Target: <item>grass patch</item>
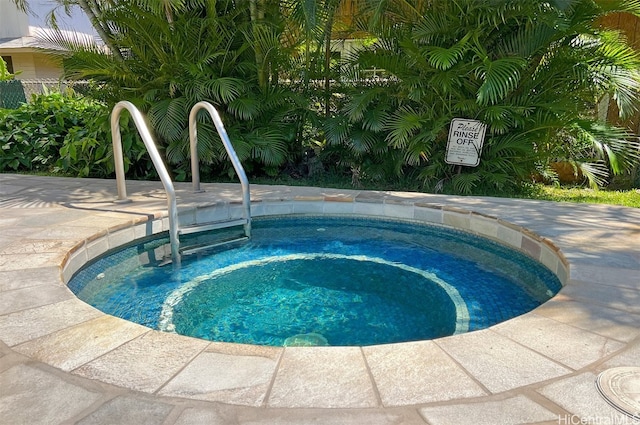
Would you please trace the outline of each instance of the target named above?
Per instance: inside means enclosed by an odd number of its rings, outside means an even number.
[[[631,207],[640,208],[640,189],[620,190],[595,190],[587,188],[575,187],[559,187],[553,186],[537,185],[535,190],[528,194],[527,198],[562,202],[587,203],[606,204],[617,205]]]

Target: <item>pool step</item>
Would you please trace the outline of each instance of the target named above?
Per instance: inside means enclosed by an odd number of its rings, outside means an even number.
[[[239,237],[232,237],[220,240],[210,243],[206,243],[188,246],[180,247],[179,251],[181,255],[189,255],[208,250],[218,247],[234,243],[248,241],[249,237],[244,235]]]
[[[191,245],[183,245],[184,241],[180,241],[179,252],[182,255],[191,255],[199,252],[234,243],[246,241],[250,238],[246,233],[246,225],[250,222],[245,218],[233,219],[194,224],[182,227],[178,229],[178,235],[195,235],[191,239]],[[215,233],[205,234],[207,232],[229,228],[239,226],[245,226],[245,234],[241,236],[217,235]],[[197,235],[199,233],[203,235]]]
[[[242,225],[246,225],[249,221],[245,218],[241,218],[241,219],[223,220],[203,223],[190,225],[181,227],[178,230],[178,234],[182,235],[205,232],[207,231],[225,228],[238,226]]]

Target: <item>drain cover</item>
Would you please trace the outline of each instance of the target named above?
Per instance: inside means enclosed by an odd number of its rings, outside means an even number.
[[[599,375],[596,381],[596,386],[603,397],[614,407],[635,419],[640,420],[640,367],[618,367],[606,370]]]
[[[316,333],[308,333],[306,334],[298,334],[288,338],[284,342],[284,346],[287,347],[314,346],[329,346],[327,339],[323,335]]]

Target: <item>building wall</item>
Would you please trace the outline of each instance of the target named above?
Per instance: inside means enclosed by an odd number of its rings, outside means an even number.
[[[36,73],[35,64],[33,56],[33,53],[16,53],[14,52],[9,54],[12,58],[14,70],[14,73],[17,73],[16,79],[32,79],[36,78]]]
[[[4,48],[0,47],[0,55],[11,57],[13,72],[18,74],[16,78],[22,80],[49,79],[59,79],[62,74],[61,67],[46,55],[29,46],[33,43],[33,30],[38,28],[30,26],[31,20],[39,19],[45,16],[56,6],[56,2],[52,0],[29,1],[31,9],[38,15],[29,15],[16,7],[13,0],[0,0],[0,38],[4,43]]]
[[[12,60],[14,73],[18,73],[15,78],[21,80],[48,79],[59,79],[62,74],[62,68],[45,54],[37,52],[22,51],[24,52],[6,51],[0,50],[1,56],[10,56]]]
[[[35,66],[35,79],[57,79],[61,78],[62,74],[62,70],[59,64],[54,61],[46,55],[39,53],[33,53],[33,62]]]
[[[25,13],[18,10],[12,0],[0,0],[0,39],[7,38],[16,38],[29,35],[29,22],[28,17]]]

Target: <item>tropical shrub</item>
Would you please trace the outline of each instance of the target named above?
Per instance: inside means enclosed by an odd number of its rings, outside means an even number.
[[[71,92],[63,93],[53,92],[33,96],[30,103],[25,104],[14,110],[0,110],[0,172],[19,171],[56,173],[84,177],[105,177],[113,174],[113,162],[108,120],[109,111],[103,104],[77,95]],[[145,152],[142,143],[133,131],[127,131],[127,125],[122,133],[123,143],[128,148],[125,166],[130,177],[143,177],[146,173],[145,169],[147,161],[141,157]]]
[[[70,127],[60,149],[58,158],[51,172],[80,177],[112,177],[115,171],[108,109],[101,104],[101,107],[90,113],[83,113],[84,125]],[[149,157],[146,149],[129,115],[123,114],[120,121],[125,175],[130,178],[141,179],[150,179],[158,176]]]
[[[13,80],[16,74],[9,72],[8,68],[6,63],[2,57],[0,57],[0,81],[9,81]]]
[[[69,96],[65,96],[60,93],[51,93],[43,95],[34,96],[31,103],[25,104],[15,110],[2,110],[0,122],[0,143],[2,147],[2,156],[0,160],[0,168],[4,171],[10,170],[17,171],[50,171],[54,166],[69,128],[82,126],[82,114],[89,112],[92,105],[88,102],[81,101]]]
[[[220,1],[215,3],[202,1],[175,2],[161,8],[159,2],[115,2],[100,12],[99,21],[111,31],[110,44],[118,50],[106,51],[99,46],[80,40],[65,39],[61,33],[50,38],[48,42],[64,49],[66,53],[57,50],[63,62],[66,77],[72,79],[89,79],[100,84],[100,91],[92,94],[111,105],[120,100],[129,100],[145,113],[160,148],[173,170],[175,179],[184,179],[189,171],[188,115],[194,104],[204,100],[213,104],[218,110],[240,159],[248,170],[272,172],[299,151],[297,136],[302,118],[307,112],[307,99],[286,85],[278,84],[279,61],[289,61],[289,55],[284,55],[279,36],[283,29],[277,13],[272,13],[275,21],[267,23],[265,17],[260,18],[260,25],[250,25],[257,18],[247,2]],[[233,172],[225,150],[209,117],[203,112],[198,116],[199,158],[205,173],[216,174]]]
[[[486,190],[508,190],[541,171],[548,171],[552,162],[569,160],[577,165],[592,184],[604,184],[609,177],[631,167],[640,155],[640,144],[623,130],[597,122],[596,104],[606,93],[615,100],[621,114],[630,114],[639,107],[640,81],[640,58],[617,32],[605,30],[598,25],[599,19],[610,12],[625,11],[640,15],[640,1],[555,0],[550,2],[526,1],[473,0],[414,2],[391,1],[382,2],[364,0],[361,6],[367,18],[367,29],[375,38],[375,43],[360,50],[345,68],[348,76],[360,81],[361,70],[373,69],[384,70],[384,78],[367,85],[354,85],[336,117],[326,123],[327,142],[342,148],[353,167],[373,173],[380,168],[396,174],[415,172],[427,187],[438,190],[444,186],[461,193]],[[488,125],[480,165],[474,168],[449,165],[444,161],[449,122],[455,117],[477,119]]]

